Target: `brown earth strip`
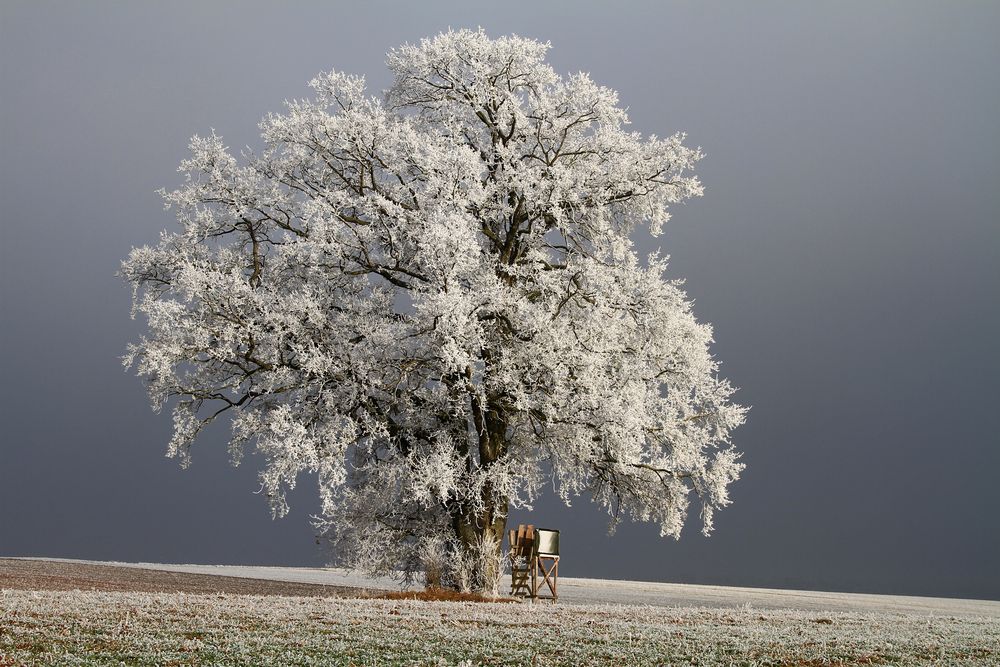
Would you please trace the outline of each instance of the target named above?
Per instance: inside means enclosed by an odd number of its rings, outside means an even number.
[[[385,595],[388,591],[338,586],[175,572],[128,567],[39,560],[28,560],[0,558],[0,590],[7,589],[65,591],[81,590],[210,594],[211,593],[321,597],[363,597]]]

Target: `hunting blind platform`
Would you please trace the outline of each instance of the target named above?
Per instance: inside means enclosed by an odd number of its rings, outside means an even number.
[[[559,557],[559,530],[535,529],[533,525],[520,524],[517,529],[511,529],[508,534],[511,571],[511,595],[526,596],[535,599],[539,598],[538,592],[543,584],[548,586],[552,600],[557,600],[557,584]],[[540,572],[543,581],[538,581]]]

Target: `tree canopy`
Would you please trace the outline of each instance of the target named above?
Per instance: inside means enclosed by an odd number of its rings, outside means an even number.
[[[510,507],[527,507],[547,485],[566,501],[585,493],[611,513],[658,524],[662,535],[680,536],[692,494],[698,499],[705,534],[743,467],[729,433],[745,419],[710,352],[711,328],[697,321],[679,282],[665,279],[665,257],[639,258],[630,236],[640,224],[658,234],[672,205],[703,193],[693,168],[702,155],[677,134],[663,138],[631,132],[616,93],[583,74],[560,76],[543,60],[550,45],[518,37],[490,38],[481,31],[451,31],[388,53],[394,83],[382,97],[367,95],[363,78],[331,70],[310,81],[314,94],[261,121],[264,150],[233,155],[219,136],[193,137],[181,187],[162,193],[181,226],[154,246],[133,249],[121,273],[134,287],[134,310],[148,319],[148,335],[129,347],[126,362],[147,379],[153,406],[172,405],[174,429],[168,452],[187,462],[192,444],[207,423],[231,415],[233,458],[250,445],[262,455],[261,481],[277,516],[286,513],[285,493],[304,472],[316,475],[322,506],[319,524],[343,563],[420,571],[436,547],[464,557],[486,544],[497,545]]]

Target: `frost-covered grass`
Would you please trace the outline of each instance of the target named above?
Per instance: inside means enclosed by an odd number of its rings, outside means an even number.
[[[88,592],[40,592],[7,590],[0,592],[0,665],[385,665],[389,664],[470,665],[843,665],[866,664],[919,665],[1000,665],[1000,619],[860,613],[825,613],[768,610],[556,605],[498,604],[394,600]]]

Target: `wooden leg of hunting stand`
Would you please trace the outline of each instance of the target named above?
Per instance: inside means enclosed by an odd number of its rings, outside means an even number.
[[[539,567],[541,571],[543,579],[542,583],[548,586],[554,600],[558,599],[557,588],[558,569],[559,557],[546,557],[544,558],[539,558]],[[551,565],[546,569],[544,561],[551,561]]]
[[[531,597],[533,600],[538,598],[538,562],[537,558],[532,558],[530,566],[531,573],[530,578]]]

